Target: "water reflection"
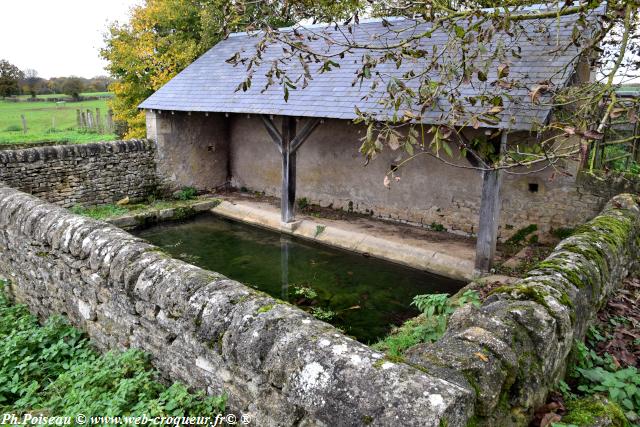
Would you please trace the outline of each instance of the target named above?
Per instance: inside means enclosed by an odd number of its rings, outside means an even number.
[[[207,269],[215,271],[295,305],[332,324],[368,344],[387,334],[392,325],[398,325],[408,318],[416,315],[417,311],[410,305],[414,295],[441,292],[453,293],[463,286],[460,282],[379,260],[313,243],[277,233],[205,214],[183,223],[166,223],[139,232],[140,236],[161,247],[173,256]]]
[[[284,301],[289,301],[289,252],[290,238],[285,235],[281,235],[280,239],[281,261],[281,299]]]

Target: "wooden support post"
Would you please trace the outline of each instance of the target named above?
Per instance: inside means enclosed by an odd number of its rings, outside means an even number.
[[[308,122],[300,133],[296,135],[296,118],[289,116],[282,116],[282,132],[279,132],[271,119],[267,115],[262,115],[261,118],[269,135],[276,146],[282,157],[282,177],[281,218],[282,222],[287,223],[292,222],[295,217],[296,170],[296,153],[299,148],[322,121],[318,118],[313,118]]]
[[[495,254],[501,203],[500,191],[502,179],[502,171],[499,169],[483,171],[483,180],[479,221],[479,226],[477,236],[475,268],[482,272],[488,272],[492,265]],[[507,137],[507,133],[504,129],[501,136],[500,149],[500,153],[506,152]]]
[[[296,133],[296,121],[294,117],[288,116],[282,116],[282,181],[281,204],[281,218],[282,222],[288,223],[293,221],[295,216],[296,171],[296,152],[291,143],[295,137]]]

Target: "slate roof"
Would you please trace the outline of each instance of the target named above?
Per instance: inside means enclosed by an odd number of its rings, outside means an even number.
[[[254,73],[251,89],[245,92],[235,90],[247,75],[243,65],[234,66],[225,61],[238,52],[245,58],[253,55],[258,38],[255,34],[237,33],[220,42],[186,68],[138,106],[143,109],[284,115],[346,119],[356,119],[354,106],[383,120],[389,117],[389,111],[383,111],[378,101],[384,92],[384,83],[369,98],[363,99],[370,91],[370,80],[363,85],[352,85],[363,51],[358,49],[335,61],[340,63],[340,67],[324,73],[318,73],[319,64],[310,64],[310,70],[313,78],[305,89],[291,90],[287,103],[284,99],[282,87],[276,84],[261,94],[267,80],[265,74],[274,58],[282,58],[282,45],[272,45],[265,51],[263,63]],[[491,56],[500,42],[507,50],[520,49],[520,59],[509,56],[509,79],[519,80],[523,86],[509,90],[510,99],[505,103],[503,112],[499,114],[500,121],[481,126],[528,130],[545,121],[550,113],[550,106],[532,104],[529,92],[540,81],[549,81],[558,86],[566,85],[571,76],[581,48],[573,44],[567,50],[556,47],[571,44],[576,16],[568,15],[558,18],[521,21],[525,32],[518,32],[517,39],[505,33],[497,33],[486,54]],[[396,35],[382,24],[382,20],[362,21],[353,28],[353,39],[365,43],[392,43]],[[503,91],[489,84],[497,79],[497,69],[500,61],[490,64],[487,82],[480,82],[476,77],[469,83],[459,87],[460,97],[474,96],[487,91]],[[420,60],[406,60],[398,70],[394,63],[383,63],[375,68],[383,75],[401,76],[407,70],[420,68]],[[450,106],[446,99],[439,98],[435,107],[428,110],[424,116],[424,123],[441,123]],[[429,38],[420,38],[419,47],[429,52],[448,41],[449,34],[439,29]],[[391,19],[392,29],[416,27],[408,33],[426,31],[431,24],[402,18]],[[302,33],[310,31],[338,38],[343,28],[316,26],[299,29]],[[332,49],[321,39],[310,43],[311,47],[318,50]],[[292,62],[283,67],[299,72],[301,68],[298,63]],[[605,4],[590,13],[590,19],[604,12]],[[469,104],[468,112],[481,111]],[[459,124],[468,123],[466,117],[461,117]],[[577,35],[583,38],[590,36],[582,32]],[[545,6],[533,6],[537,11]],[[579,44],[586,44],[582,38]]]

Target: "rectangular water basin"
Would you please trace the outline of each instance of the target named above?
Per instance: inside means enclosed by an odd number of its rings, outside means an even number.
[[[454,293],[466,283],[385,261],[315,243],[215,216],[207,213],[184,222],[165,223],[135,232],[138,236],[163,249],[174,257],[206,269],[214,271],[278,298],[292,303],[339,328],[362,342],[371,344],[383,337],[395,326],[420,313],[411,304],[413,297],[420,294],[441,293]]]

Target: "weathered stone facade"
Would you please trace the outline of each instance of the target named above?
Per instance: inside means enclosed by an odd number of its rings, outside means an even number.
[[[390,189],[382,184],[386,173],[405,158],[399,150],[386,149],[364,167],[364,158],[359,152],[362,137],[366,134],[366,126],[344,120],[326,119],[297,151],[297,197],[319,205],[367,214],[380,218],[426,226],[441,224],[450,232],[473,235],[477,232],[482,179],[481,173],[469,167],[469,162],[457,151],[444,162],[429,155],[417,156],[397,171],[398,181],[393,180]],[[158,141],[158,169],[168,186],[192,185],[201,189],[218,188],[229,182],[234,188],[260,192],[279,198],[281,190],[281,157],[265,129],[260,117],[237,114],[166,112],[147,111],[147,136]],[[498,234],[503,241],[521,228],[536,223],[543,238],[553,229],[575,226],[588,220],[598,213],[609,198],[590,193],[591,187],[577,184],[575,165],[567,164],[569,176],[550,168],[541,171],[523,170],[505,173],[502,190],[502,209]],[[524,143],[533,137],[527,133],[510,134],[510,140]],[[480,131],[471,129],[467,136],[470,140]],[[305,127],[306,120],[301,118],[298,128]]]
[[[163,186],[176,188],[191,186],[201,189],[213,189],[226,186],[229,180],[229,153],[228,122],[222,113],[190,114],[180,112],[174,113],[167,112],[161,113],[146,112],[146,118],[147,137],[155,141],[158,147],[157,154],[157,167]]]
[[[563,373],[572,342],[583,337],[590,319],[629,270],[636,267],[640,232],[640,213],[637,196],[619,195],[599,215],[562,244],[526,278],[494,292],[479,308],[468,305],[454,313],[445,336],[434,344],[417,346],[409,350],[407,364],[385,359],[383,355],[339,333],[334,327],[319,321],[300,310],[219,275],[168,257],[155,247],[111,225],[79,216],[14,189],[0,186],[0,273],[11,278],[10,293],[42,318],[55,313],[67,315],[75,325],[85,330],[100,349],[138,347],[151,354],[153,363],[168,377],[212,393],[229,392],[231,408],[251,414],[258,425],[352,425],[465,426],[472,418],[487,425],[526,425],[530,414]]]
[[[60,206],[69,207],[77,204],[92,205],[112,203],[128,195],[131,200],[142,199],[155,191],[158,185],[155,162],[156,146],[154,142],[146,140],[132,140],[76,145],[62,145],[0,151],[0,181],[10,186],[35,195]]]

